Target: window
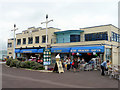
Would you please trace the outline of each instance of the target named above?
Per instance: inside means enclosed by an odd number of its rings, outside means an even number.
[[[110,60],[111,62],[111,57],[112,53],[111,55],[112,52],[110,48],[106,48],[106,60]]]
[[[42,36],[42,43],[45,43],[46,41],[46,35]],[[47,37],[48,37],[48,36],[47,35]],[[47,39],[48,41],[48,38]]]
[[[118,40],[119,38],[118,42],[120,42],[120,35],[118,35]]]
[[[112,41],[119,42],[119,34],[112,32]]]
[[[23,44],[26,44],[26,38],[23,38]]]
[[[108,36],[107,32],[99,32],[101,33],[97,33],[85,34],[85,41],[90,41],[103,40],[108,40]]]
[[[17,39],[17,45],[21,45],[21,39]]]
[[[12,47],[12,43],[8,43],[8,48],[11,47]]]
[[[33,42],[33,37],[29,37],[28,40],[28,44],[32,44]]]
[[[80,35],[70,35],[70,42],[80,42]]]
[[[39,36],[38,36],[36,37],[35,38],[35,43],[39,43]]]

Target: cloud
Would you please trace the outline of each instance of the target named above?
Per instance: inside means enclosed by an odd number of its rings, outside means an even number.
[[[25,30],[29,27],[35,26],[36,27],[45,27],[45,25],[41,25],[41,22],[45,21],[45,15],[47,14],[49,15],[49,19],[53,19],[54,21],[48,24],[50,25],[47,26],[59,28],[63,30],[74,29],[78,29],[84,27],[88,27],[97,25],[110,24],[110,23],[116,25],[117,27],[117,17],[118,13],[117,12],[117,8],[118,0],[48,0],[50,1],[46,0],[1,0],[0,3],[0,10],[2,13],[0,16],[0,33],[2,33],[2,35],[0,35],[0,43],[4,43],[3,42],[7,43],[7,39],[13,37],[13,32],[11,32],[11,29],[13,29],[13,25],[16,24],[19,29],[16,33],[19,33]]]

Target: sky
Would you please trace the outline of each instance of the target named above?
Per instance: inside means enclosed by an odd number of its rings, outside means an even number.
[[[23,30],[27,30],[27,28],[32,27],[41,27],[45,28],[45,25],[40,23],[45,21],[45,17],[47,13],[48,14],[48,18],[49,20],[53,19],[53,22],[48,23],[48,27],[53,27],[58,28],[62,30],[78,30],[81,28],[95,26],[110,24],[112,24],[116,26],[118,26],[118,4],[119,0],[0,0],[0,13],[1,11],[0,18],[0,49],[6,49],[7,47],[7,42],[8,38],[13,38],[13,33],[11,30],[13,29],[13,25],[16,24],[16,27],[19,29],[15,32],[17,33],[21,33]]]

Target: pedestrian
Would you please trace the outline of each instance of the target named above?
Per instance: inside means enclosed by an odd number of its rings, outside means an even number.
[[[73,62],[74,62],[74,72],[76,72],[78,67],[78,63],[76,57]]]
[[[62,67],[65,68],[63,59],[61,59]]]
[[[70,58],[67,58],[66,63],[67,61],[67,70],[70,70],[70,60],[71,62]]]
[[[102,69],[101,75],[104,76],[105,75],[104,71],[109,68],[107,68],[107,63],[109,63],[109,60],[106,61],[104,61],[101,65],[101,71]]]

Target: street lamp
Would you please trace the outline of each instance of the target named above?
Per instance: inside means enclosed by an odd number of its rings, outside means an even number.
[[[54,20],[49,20],[48,22],[48,13],[46,16],[46,21],[45,22],[41,22],[41,24],[45,24],[44,23],[46,24],[46,50],[47,48],[47,42],[48,44],[47,37],[48,39],[47,34],[48,36],[47,24],[52,21]]]
[[[15,31],[19,29],[17,27],[16,29],[16,24],[14,24],[14,29],[10,31],[14,31],[14,39],[13,52],[13,59],[15,59],[15,45],[16,47],[15,43],[16,45],[15,35]]]

